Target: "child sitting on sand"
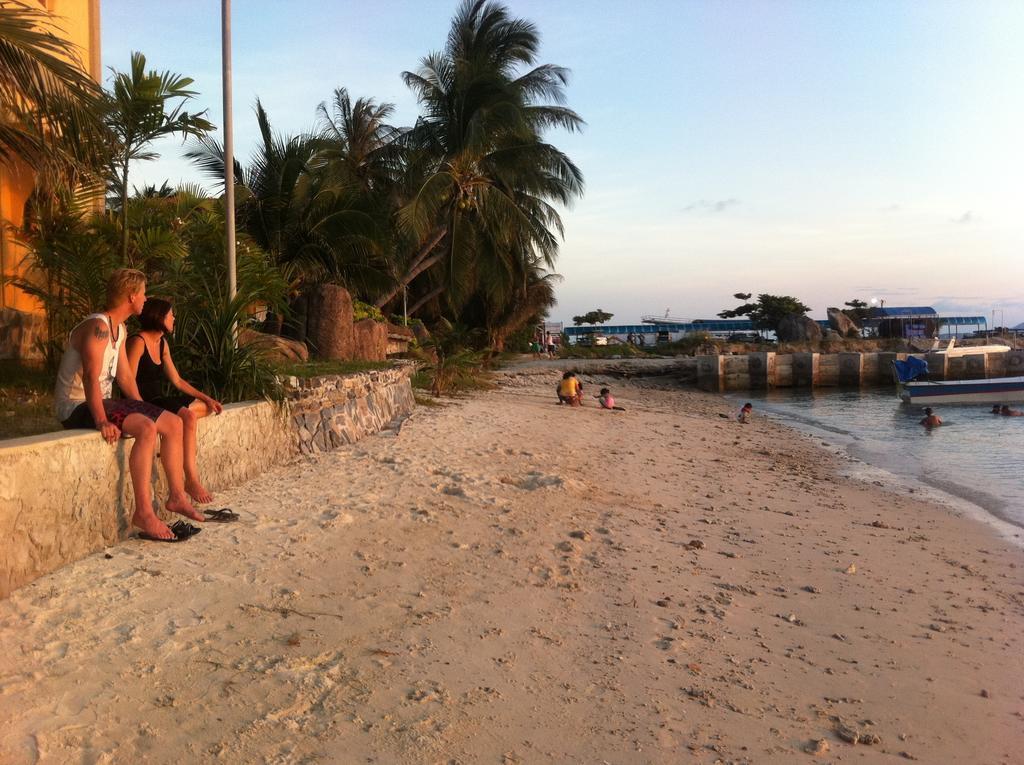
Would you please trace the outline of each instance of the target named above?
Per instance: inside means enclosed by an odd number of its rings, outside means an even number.
[[[743,424],[747,424],[750,420],[753,408],[751,403],[747,402],[739,411],[736,417],[737,421]]]
[[[604,409],[622,411],[626,410],[622,407],[615,405],[615,400],[608,388],[602,388],[598,396],[595,396],[598,400],[600,408]]]
[[[563,374],[563,377],[557,387],[557,393],[560,404],[567,404],[571,406],[581,406],[580,385],[573,372],[568,371]]]

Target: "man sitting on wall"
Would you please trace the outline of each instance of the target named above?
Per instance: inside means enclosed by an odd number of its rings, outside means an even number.
[[[127,360],[124,344],[126,333],[124,321],[131,316],[140,314],[146,299],[146,279],[142,272],[132,269],[119,269],[107,280],[106,311],[89,315],[73,329],[59,367],[55,395],[56,414],[65,428],[96,428],[110,444],[125,436],[136,439],[128,459],[136,507],[131,523],[141,531],[140,537],[154,541],[177,541],[199,530],[187,524],[175,524],[175,531],[158,519],[154,511],[150,487],[153,455],[158,435],[161,440],[160,455],[170,489],[165,508],[196,521],[204,520],[191,503],[184,487],[182,422],[178,416],[155,405],[142,401]],[[112,384],[115,379],[124,399],[112,399]]]

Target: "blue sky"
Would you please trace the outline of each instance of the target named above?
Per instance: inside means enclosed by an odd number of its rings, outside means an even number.
[[[567,234],[557,268],[564,277],[553,318],[564,319],[597,307],[616,313],[615,321],[634,323],[645,313],[704,318],[734,304],[733,291],[794,294],[823,318],[825,308],[855,297],[884,299],[888,305],[932,304],[941,311],[988,315],[1012,325],[1024,320],[1024,228],[1020,211],[1024,173],[1024,3],[1014,0],[701,1],[509,0],[511,11],[538,24],[543,40],[541,60],[570,67],[569,103],[589,123],[583,134],[550,137],[582,167],[588,183],[586,197],[564,213]],[[251,108],[258,95],[280,132],[298,132],[312,125],[315,107],[337,87],[397,105],[396,124],[412,124],[418,111],[399,74],[442,45],[456,2],[380,0],[375,4],[346,0],[234,0],[235,152],[245,158],[256,134]],[[131,50],[144,51],[152,67],[190,75],[202,94],[197,103],[220,125],[220,3],[213,0],[102,0],[103,65],[126,69]],[[134,169],[134,184],[204,180],[181,157],[177,141],[158,145],[163,158]]]

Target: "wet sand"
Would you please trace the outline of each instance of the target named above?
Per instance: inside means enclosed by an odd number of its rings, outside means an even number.
[[[217,498],[243,516],[237,524],[207,525],[201,535],[180,546],[129,541],[36,581],[0,604],[0,762],[455,763],[754,763],[835,762],[1016,763],[1024,750],[1024,678],[1020,666],[1024,605],[1021,552],[983,525],[925,501],[837,477],[838,459],[811,440],[758,417],[748,426],[733,422],[730,404],[714,396],[613,385],[622,413],[554,406],[555,369],[504,375],[501,389],[437,408],[420,407],[398,434],[379,435],[346,449],[283,467]]]

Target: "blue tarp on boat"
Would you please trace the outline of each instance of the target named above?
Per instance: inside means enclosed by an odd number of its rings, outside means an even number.
[[[899,382],[906,383],[914,380],[923,375],[928,375],[928,366],[927,361],[914,357],[909,357],[904,361],[894,359],[893,363]]]

